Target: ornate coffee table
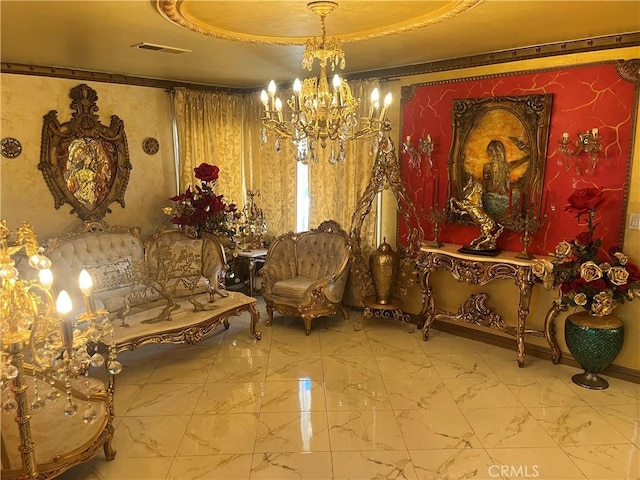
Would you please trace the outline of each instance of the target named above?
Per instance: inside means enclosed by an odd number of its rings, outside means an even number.
[[[229,317],[239,315],[244,312],[249,312],[251,319],[249,327],[251,335],[258,341],[262,336],[257,330],[257,326],[260,316],[256,308],[256,299],[239,292],[226,292],[228,296],[221,298],[216,298],[213,303],[209,303],[209,294],[203,294],[195,296],[192,303],[187,297],[178,300],[179,308],[172,312],[169,320],[158,320],[158,316],[165,306],[161,305],[131,314],[127,317],[127,326],[114,325],[114,333],[117,352],[135,349],[150,343],[194,344],[202,340],[220,324],[224,325],[225,329],[229,329]]]

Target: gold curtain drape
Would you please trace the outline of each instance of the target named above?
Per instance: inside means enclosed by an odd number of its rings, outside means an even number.
[[[266,144],[261,119],[264,115],[264,107],[259,97],[259,93],[247,95],[247,144],[250,151],[252,160],[248,183],[249,187],[260,192],[257,202],[262,209],[266,218],[268,232],[267,237],[271,238],[287,232],[295,230],[296,220],[296,153],[290,139],[281,139],[279,151],[275,149],[273,134],[269,134]],[[292,95],[292,90],[283,90],[278,92],[282,99]]]
[[[309,163],[310,223],[311,228],[315,228],[323,221],[329,219],[335,220],[342,225],[345,230],[349,231],[353,213],[370,179],[372,167],[375,161],[376,139],[366,139],[347,142],[346,160],[343,164],[331,165],[321,152],[319,163]],[[361,99],[359,110],[359,118],[365,117],[368,112],[370,93],[376,87],[380,87],[377,79],[349,81],[349,84],[355,97]],[[363,223],[362,239],[375,245],[376,205],[373,205],[371,212]]]
[[[246,190],[260,191],[255,203],[263,210],[267,222],[268,238],[296,229],[296,151],[289,139],[281,139],[278,150],[274,148],[273,134],[269,134],[266,144],[261,119],[264,109],[258,94],[235,94],[199,91],[176,87],[174,101],[179,163],[179,187],[181,191],[195,182],[193,169],[203,162],[216,165],[221,169],[216,192],[224,195],[227,202],[236,202],[241,209],[246,201]],[[351,226],[351,216],[368,182],[375,157],[375,151],[370,140],[348,142],[346,163],[332,166],[325,157],[309,166],[310,227],[314,228],[327,219],[337,220],[347,231]],[[378,85],[378,80],[361,80],[350,82],[354,96],[361,98],[360,117],[365,116],[371,90]],[[362,229],[362,238],[374,245],[375,241],[376,210],[374,206]],[[285,89],[279,93],[282,98],[288,98],[293,92]]]
[[[221,172],[216,187],[216,194],[223,194],[227,202],[235,202],[241,207],[244,200],[244,192],[243,173],[249,160],[245,155],[243,141],[244,95],[190,90],[183,88],[176,88],[174,96],[174,110],[177,134],[178,154],[179,162],[178,173],[180,190],[184,191],[187,185],[196,183],[193,169],[204,162],[218,166]]]

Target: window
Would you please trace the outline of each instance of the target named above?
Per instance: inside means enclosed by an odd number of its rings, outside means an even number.
[[[301,162],[297,162],[296,175],[296,231],[300,232],[309,230],[309,210],[310,206],[309,193],[309,186],[308,165],[304,164]]]

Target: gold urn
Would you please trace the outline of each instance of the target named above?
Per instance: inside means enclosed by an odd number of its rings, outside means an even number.
[[[376,295],[376,302],[381,305],[390,304],[392,297],[392,289],[397,280],[399,265],[399,259],[397,254],[387,242],[385,238],[376,251],[371,254],[369,261],[371,275]]]

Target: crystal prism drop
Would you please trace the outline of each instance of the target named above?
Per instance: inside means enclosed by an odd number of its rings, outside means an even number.
[[[46,399],[46,400],[50,401],[54,401],[61,397],[61,393],[59,391],[52,388],[52,390],[47,394]]]
[[[121,372],[122,370],[122,366],[120,362],[113,360],[115,361],[111,361],[108,365],[108,369],[109,373],[115,375]]]
[[[13,365],[9,365],[4,368],[2,373],[2,377],[8,379],[13,379],[17,377],[18,375],[18,369]]]
[[[15,411],[17,408],[17,404],[14,398],[8,398],[2,405],[2,409],[5,413],[9,413]]]
[[[89,407],[84,411],[83,416],[83,421],[85,424],[89,424],[94,423],[97,417],[97,413],[93,407]]]
[[[42,397],[37,397],[30,405],[32,410],[38,410],[44,407],[45,403],[44,399],[40,398]]]
[[[103,365],[104,363],[104,357],[99,353],[95,353],[91,358],[91,366],[95,367],[99,367]]]
[[[73,416],[77,413],[78,409],[77,405],[70,402],[69,402],[65,408],[64,413],[67,416]]]

